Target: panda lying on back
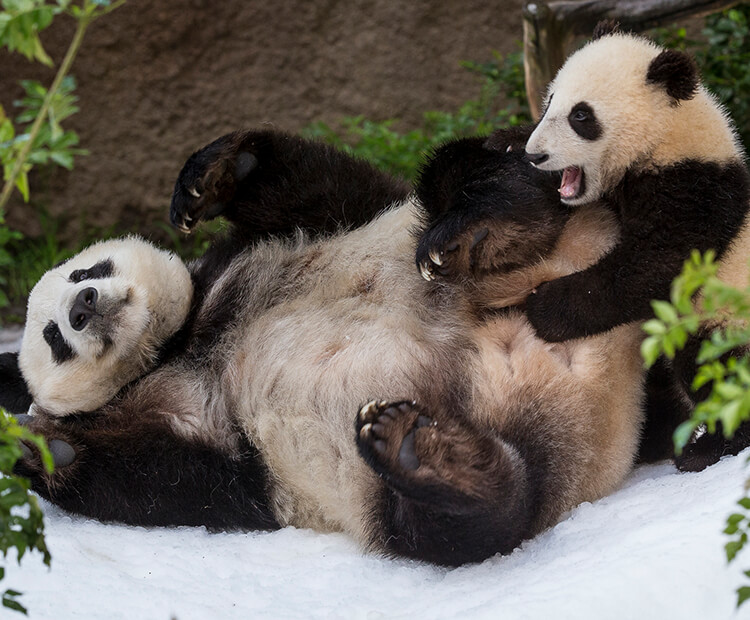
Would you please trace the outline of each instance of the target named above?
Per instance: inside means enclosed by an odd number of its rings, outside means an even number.
[[[559,189],[562,203],[576,209],[597,204],[617,214],[621,229],[621,241],[599,261],[585,270],[541,284],[527,299],[526,313],[537,334],[551,343],[605,332],[615,326],[652,317],[651,299],[669,299],[670,285],[693,250],[716,250],[722,279],[742,289],[748,285],[750,183],[744,153],[727,113],[701,85],[694,61],[684,51],[664,50],[645,38],[617,32],[614,23],[601,23],[592,41],[568,59],[549,87],[544,115],[526,144],[527,157],[539,170],[563,172]],[[707,387],[697,395],[691,389],[698,349],[710,326],[690,341],[672,365],[661,359],[650,374],[649,420],[662,425],[665,432],[647,432],[648,440],[661,437],[645,450],[654,457],[672,452],[668,431],[690,414],[690,403],[707,397]],[[726,453],[735,453],[750,443],[750,428],[744,426],[728,444],[720,436],[706,434],[677,461],[683,469],[701,469]]]
[[[170,217],[181,229],[190,230],[202,219],[222,214],[232,223],[230,234],[189,267],[193,288],[189,312],[179,332],[163,339],[158,355],[141,356],[150,371],[135,381],[127,373],[116,386],[118,359],[143,352],[142,326],[120,330],[137,300],[155,299],[145,289],[157,282],[149,272],[124,283],[109,281],[131,277],[120,261],[124,250],[140,252],[131,240],[103,244],[92,254],[55,268],[33,293],[18,369],[13,355],[1,358],[0,404],[22,411],[33,395],[37,412],[28,422],[32,430],[73,449],[52,475],[44,473],[35,453],[22,461],[18,472],[30,477],[36,491],[68,510],[101,519],[147,525],[204,525],[214,528],[265,529],[288,525],[349,533],[365,548],[454,566],[509,551],[581,502],[595,499],[615,489],[632,467],[642,420],[642,376],[639,326],[629,324],[589,339],[552,345],[537,338],[518,305],[540,283],[595,264],[618,240],[614,217],[598,209],[580,209],[572,214],[558,202],[555,181],[527,165],[522,150],[529,132],[496,134],[496,150],[485,148],[480,138],[444,146],[427,166],[417,193],[424,211],[399,183],[329,147],[270,131],[226,135],[193,155],[179,174]],[[455,252],[437,265],[438,281],[425,281],[414,266],[414,228],[425,228],[424,239],[448,241]],[[70,383],[104,386],[84,412],[73,414],[64,387],[51,394],[42,389],[53,364],[57,379],[70,370]],[[176,311],[157,302],[138,309],[157,321]],[[173,285],[188,298],[192,292],[176,277]],[[161,280],[162,297],[168,298],[169,281]],[[124,289],[115,302],[104,292]]]

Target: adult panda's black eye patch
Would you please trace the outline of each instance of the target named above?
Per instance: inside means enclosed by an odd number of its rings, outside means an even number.
[[[84,280],[95,279],[100,279],[110,277],[114,274],[114,265],[111,259],[100,261],[88,269],[84,269],[74,270],[69,277],[69,281],[76,283]]]
[[[50,321],[43,330],[43,338],[50,347],[54,361],[59,364],[61,364],[74,358],[75,354],[72,348],[65,340],[56,322]]]
[[[599,138],[602,133],[602,129],[591,106],[585,102],[578,102],[572,109],[568,117],[568,120],[573,130],[579,135],[585,139],[593,141]]]

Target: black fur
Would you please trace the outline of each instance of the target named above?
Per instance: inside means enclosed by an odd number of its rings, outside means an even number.
[[[88,269],[81,269],[75,270],[70,274],[69,279],[72,282],[80,282],[89,279],[99,279],[111,277],[114,273],[114,265],[111,259],[100,261],[90,268]]]
[[[202,525],[214,529],[274,529],[278,527],[269,507],[267,496],[268,472],[255,449],[247,443],[240,458],[233,458],[213,447],[189,441],[175,434],[165,419],[151,411],[121,413],[109,411],[103,415],[88,414],[56,420],[36,415],[27,424],[31,431],[66,443],[76,451],[76,459],[72,465],[60,469],[60,475],[53,477],[43,471],[37,456],[19,461],[15,473],[29,478],[36,492],[69,511],[107,521],[125,522],[136,525]]]
[[[374,169],[369,163],[353,158],[330,146],[274,131],[251,131],[228,134],[191,155],[182,170],[175,185],[169,216],[173,224],[193,229],[200,219],[209,219],[221,215],[234,224],[245,240],[290,235],[299,229],[317,235],[360,226],[386,207],[405,198],[409,191],[408,185]],[[323,171],[334,174],[334,178],[326,177]],[[197,199],[190,190],[200,193]]]
[[[50,321],[43,330],[43,337],[49,346],[54,360],[57,364],[62,364],[74,358],[75,353],[71,346],[64,338],[56,322]]]
[[[671,282],[680,272],[683,264],[694,248],[703,251],[714,249],[720,258],[740,229],[748,209],[750,178],[744,165],[738,162],[730,165],[692,161],[685,162],[651,173],[629,173],[606,201],[618,213],[622,228],[622,240],[606,257],[588,269],[541,285],[527,300],[527,314],[538,335],[549,341],[562,341],[603,332],[626,322],[646,319],[652,315],[650,300],[668,299]]]
[[[650,63],[647,75],[647,82],[662,85],[666,90],[670,97],[677,101],[690,99],[694,97],[699,85],[699,72],[695,61],[689,54],[676,50],[664,50]]]
[[[572,109],[569,115],[568,119],[571,126],[576,133],[587,140],[594,141],[601,137],[602,133],[602,128],[596,117],[593,109],[587,102],[578,102]]]
[[[2,353],[0,356],[0,406],[10,412],[16,414],[24,413],[28,410],[32,403],[32,397],[18,365],[18,353]]]
[[[595,26],[592,37],[592,40],[596,40],[605,36],[618,33],[620,32],[620,24],[615,20],[610,19],[599,21]]]
[[[533,128],[526,127],[496,132],[489,139],[469,138],[450,142],[437,149],[421,172],[415,193],[425,213],[416,254],[417,266],[429,262],[430,251],[443,255],[443,264],[436,270],[442,275],[496,273],[527,263],[550,249],[567,221],[569,213],[558,197],[559,178],[536,170],[526,162],[524,146]],[[504,235],[513,234],[515,239],[507,241],[512,247],[509,253],[513,262],[505,261],[499,242],[495,242],[498,251],[493,250],[492,232],[495,228]],[[460,257],[467,260],[468,265],[460,265]]]
[[[508,553],[533,533],[533,519],[537,513],[532,491],[542,480],[535,479],[532,472],[521,471],[509,458],[508,443],[472,428],[459,412],[426,411],[416,403],[400,402],[374,405],[366,416],[358,416],[355,437],[362,457],[383,479],[387,486],[381,493],[375,509],[380,527],[376,535],[386,549],[393,554],[450,566],[480,561],[495,553]],[[414,443],[432,444],[421,460],[416,456]],[[373,429],[363,436],[362,429],[368,422]],[[471,457],[481,453],[481,462]],[[444,470],[450,470],[450,475],[443,475]]]

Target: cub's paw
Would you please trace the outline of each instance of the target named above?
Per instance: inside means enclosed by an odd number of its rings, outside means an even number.
[[[207,220],[221,215],[235,195],[238,183],[244,180],[258,165],[258,157],[254,154],[239,147],[237,135],[231,134],[219,139],[193,154],[186,162],[179,175],[175,185],[170,208],[170,222],[183,232],[188,233],[203,219]]]
[[[469,276],[491,268],[491,261],[482,246],[490,233],[490,228],[481,222],[467,225],[460,221],[452,221],[448,218],[444,217],[425,231],[418,244],[416,256],[417,265],[423,277],[429,281],[440,277]]]

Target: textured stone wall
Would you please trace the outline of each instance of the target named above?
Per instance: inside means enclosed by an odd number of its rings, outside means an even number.
[[[78,160],[74,172],[54,171],[35,175],[33,195],[52,215],[67,218],[58,232],[64,238],[74,238],[85,225],[144,231],[165,219],[173,182],[185,158],[196,148],[227,131],[267,123],[294,132],[314,120],[333,122],[345,115],[363,114],[376,119],[397,117],[416,123],[427,109],[451,110],[477,92],[477,78],[459,66],[460,60],[489,60],[493,49],[509,53],[521,36],[520,0],[481,1],[395,0],[131,0],[121,8],[91,27],[73,71],[78,81],[81,112],[68,121],[91,154]],[[53,71],[4,53],[0,57],[0,102],[10,112],[12,100],[19,96],[18,78],[34,77],[49,85]],[[48,52],[59,62],[74,29],[70,19],[62,17],[42,37]],[[30,235],[39,230],[30,209],[16,202],[10,207],[8,221]]]

